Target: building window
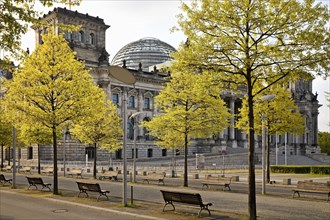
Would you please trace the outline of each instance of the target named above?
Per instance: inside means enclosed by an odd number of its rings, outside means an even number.
[[[43,33],[41,29],[38,34],[38,38],[39,42],[37,43],[42,44],[43,44],[42,35]]]
[[[28,153],[27,158],[28,159],[33,159],[33,147],[28,147],[28,150],[27,155]]]
[[[145,140],[150,140],[150,136],[148,131],[144,126],[143,129],[143,136]],[[149,121],[151,120],[147,117],[146,117],[142,120],[145,121]]]
[[[94,45],[95,43],[95,35],[92,33],[90,33],[89,36],[88,43]]]
[[[138,158],[138,149],[136,149],[135,159],[136,158]],[[132,158],[134,158],[134,149],[132,149]]]
[[[150,98],[145,98],[144,101],[144,109],[150,109]]]
[[[133,140],[134,138],[134,118],[129,118],[127,122],[127,131],[128,129],[127,134],[127,138]]]
[[[78,41],[83,43],[84,41],[84,32],[83,31],[79,31],[78,34]]]
[[[67,34],[67,40],[70,42],[74,41],[73,40],[73,33],[69,32]]]
[[[113,93],[115,94],[112,94],[112,101],[114,105],[119,105],[119,95],[117,93]]]
[[[167,156],[167,149],[162,149],[162,154],[163,158],[165,156]]]
[[[135,107],[135,96],[130,96],[129,99],[128,107],[133,108]]]
[[[149,157],[153,157],[153,149],[149,148],[147,151],[147,156]]]
[[[120,149],[116,151],[115,154],[115,158],[118,159],[122,159],[122,149]]]
[[[85,150],[85,154],[87,154],[88,161],[89,160],[93,160],[94,158],[94,147],[86,147]]]

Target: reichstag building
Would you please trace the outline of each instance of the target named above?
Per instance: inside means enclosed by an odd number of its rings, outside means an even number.
[[[106,31],[109,27],[103,19],[63,8],[56,8],[39,19],[52,25],[59,23],[81,25],[81,29],[73,33],[64,33],[72,49],[76,52],[77,58],[85,61],[87,67],[92,69],[90,73],[93,77],[96,84],[103,88],[110,100],[118,106],[118,112],[122,117],[122,96],[128,97],[127,104],[127,117],[137,112],[141,112],[137,120],[129,119],[128,126],[127,157],[132,159],[133,151],[134,124],[151,120],[157,111],[154,105],[154,99],[160,91],[162,86],[167,80],[169,73],[162,69],[162,64],[171,62],[170,54],[176,49],[165,42],[155,38],[147,38],[139,39],[128,44],[118,51],[110,62],[108,53],[106,49]],[[318,118],[318,110],[319,106],[317,96],[312,93],[312,81],[300,81],[290,84],[289,88],[299,106],[301,112],[305,117],[305,133],[301,135],[288,134],[287,141],[291,154],[302,154],[309,148],[317,146]],[[209,153],[218,154],[229,149],[247,149],[247,134],[235,127],[235,120],[232,120],[230,127],[211,138],[205,139],[196,139],[189,149],[188,155],[199,153]],[[138,159],[170,157],[175,152],[157,147],[145,129],[139,127],[137,131],[137,145],[136,155]],[[84,145],[68,136],[66,143],[66,161],[73,161],[82,162],[93,159],[94,155],[93,147]],[[108,65],[116,65],[127,68],[135,77],[137,81],[134,85],[127,85],[111,77],[108,71]],[[229,92],[221,95],[232,113],[237,113],[241,105],[241,99],[233,93]],[[97,157],[100,163],[108,161],[120,161],[123,155],[121,150],[111,153],[99,150]],[[22,160],[33,161],[37,159],[37,147],[33,146],[22,150]],[[41,161],[52,160],[52,148],[48,146],[42,146]],[[41,42],[41,34],[45,32],[46,28],[34,27],[36,35],[36,45]],[[63,141],[59,141],[58,159],[63,158]],[[285,140],[283,136],[279,136],[277,145],[283,150]],[[256,147],[261,148],[261,138],[256,136]],[[275,137],[271,137],[271,144],[275,147]],[[181,148],[175,154],[184,155]],[[58,34],[63,31],[57,29]]]

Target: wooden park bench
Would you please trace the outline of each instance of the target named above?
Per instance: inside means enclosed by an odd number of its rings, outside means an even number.
[[[4,175],[2,174],[0,174],[0,182],[3,186],[4,185],[7,183],[11,185],[12,185],[12,179],[6,179]]]
[[[75,176],[78,178],[79,177],[83,178],[82,174],[84,169],[82,168],[71,168],[73,169],[69,171],[68,170],[67,175],[72,177]]]
[[[210,215],[211,215],[210,211],[208,207],[213,205],[210,203],[204,204],[203,202],[200,194],[196,193],[177,192],[160,190],[162,193],[165,203],[164,207],[163,208],[163,212],[165,211],[165,207],[169,204],[171,204],[173,208],[173,211],[175,211],[175,208],[173,202],[184,203],[184,204],[195,205],[200,207],[200,210],[198,214],[198,216],[199,218],[202,211],[203,210],[207,210],[209,214]]]
[[[53,175],[53,168],[51,167],[45,167],[41,172],[41,174],[52,175]]]
[[[228,188],[230,192],[231,190],[230,186],[232,179],[232,177],[223,177],[220,175],[215,176],[207,175],[205,179],[202,183],[202,188],[203,190],[205,185],[208,189],[210,185],[212,185],[223,186],[223,190],[225,190],[225,188]]]
[[[157,184],[162,183],[163,183],[164,186],[164,179],[166,175],[166,173],[164,172],[162,173],[150,173],[146,176],[143,177],[143,183],[146,182],[148,182],[149,185],[149,181],[156,181],[159,183]]]
[[[26,167],[22,167],[20,170],[20,172],[25,173],[30,173],[31,175],[31,170],[33,169],[29,166],[24,166]]]
[[[41,192],[44,188],[46,188],[50,189],[48,190],[51,191],[50,186],[52,185],[49,183],[44,183],[42,179],[43,178],[37,177],[30,177],[26,176],[26,177],[28,181],[29,185],[28,189],[32,186],[33,186],[37,189],[38,189],[38,185],[42,186]]]
[[[107,179],[111,180],[112,179],[116,181],[118,180],[118,176],[119,172],[117,171],[106,171],[102,173],[101,173],[99,177],[100,180]]]
[[[88,194],[87,191],[93,192],[97,192],[99,193],[99,197],[97,198],[97,202],[101,196],[104,196],[108,199],[107,193],[110,193],[110,191],[104,190],[103,191],[98,183],[90,183],[76,182],[78,186],[80,193],[79,191],[78,198],[81,193],[85,193],[88,198]]]
[[[328,201],[330,200],[330,181],[329,181],[325,183],[308,181],[298,181],[297,186],[295,189],[292,189],[293,193],[293,199],[296,193],[300,198],[300,192],[309,193],[327,194],[328,196],[327,202]]]
[[[7,165],[1,169],[6,172],[11,172],[13,167],[12,165]]]

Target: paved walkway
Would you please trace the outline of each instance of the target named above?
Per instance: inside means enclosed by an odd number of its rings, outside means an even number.
[[[204,190],[194,187],[185,188],[176,183],[182,183],[182,179],[172,178],[165,180],[166,186],[159,186],[155,184],[129,184],[129,188],[128,197],[131,195],[130,186],[133,186],[134,201],[140,204],[139,208],[118,208],[118,204],[121,204],[122,188],[122,182],[114,182],[95,180],[89,178],[82,181],[101,183],[102,188],[111,191],[111,197],[110,202],[102,202],[103,207],[112,209],[116,206],[119,211],[125,212],[141,214],[167,219],[191,219],[197,216],[198,209],[184,206],[177,206],[176,212],[169,212],[163,213],[162,208],[164,203],[159,190],[161,189],[170,190],[175,190],[200,193],[204,201],[214,203],[211,208],[212,214],[211,218],[203,216],[208,219],[240,219],[247,214],[248,205],[247,204],[248,199],[246,192],[235,190],[236,185],[234,183],[232,192],[216,190]],[[294,200],[291,195],[291,190],[279,184],[267,185],[268,189],[274,188],[288,192],[283,194],[260,195],[258,190],[257,199],[257,209],[258,219],[297,219],[301,220],[320,219],[329,219],[330,215],[330,202],[326,202],[326,195],[319,195],[310,194]],[[60,191],[70,198],[75,198],[74,202],[84,203],[84,199],[76,200],[77,188],[76,183],[77,179],[73,178],[59,177],[59,184]],[[293,185],[298,180],[312,179],[320,181],[330,181],[330,177],[315,177],[308,175],[300,175],[292,174],[291,176]],[[17,182],[20,187],[26,188],[26,180],[24,175],[17,174]],[[280,181],[284,178],[288,178],[288,174],[273,174],[271,179]],[[246,177],[242,174],[238,174],[240,177],[240,181],[237,186],[242,185],[247,185],[245,181]],[[200,180],[196,180],[190,179],[191,186],[200,184]],[[52,176],[42,176],[46,182],[52,182]],[[92,202],[91,206],[98,206],[102,203],[97,203],[91,199],[87,202]],[[9,179],[11,174],[4,174]],[[258,176],[256,181],[259,182]],[[2,187],[7,189],[9,187]]]

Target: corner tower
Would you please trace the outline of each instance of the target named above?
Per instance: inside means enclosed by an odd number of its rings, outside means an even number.
[[[65,37],[68,41],[71,47],[77,54],[77,58],[85,61],[87,67],[97,67],[106,64],[108,65],[108,59],[109,55],[105,49],[106,44],[105,39],[106,34],[105,33],[110,26],[105,24],[103,19],[96,17],[91,16],[87,14],[83,14],[76,11],[67,10],[66,8],[56,8],[45,15],[41,18],[39,18],[40,21],[45,23],[47,26],[37,27],[33,27],[36,33],[35,37],[36,45],[42,43],[42,39],[41,34],[46,33],[48,28],[49,27],[53,27],[56,34],[64,33]],[[57,24],[67,24],[80,26],[79,30],[72,33],[60,29]]]

